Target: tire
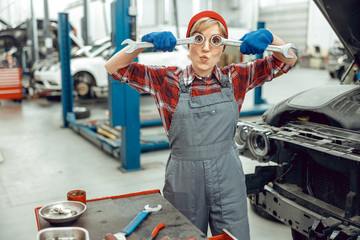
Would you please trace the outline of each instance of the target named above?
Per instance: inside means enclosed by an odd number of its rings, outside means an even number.
[[[57,102],[61,101],[61,94],[49,94],[51,95],[46,95],[46,99],[49,101]]]
[[[85,107],[74,107],[73,110],[76,119],[84,119],[90,117],[90,111]]]
[[[73,78],[74,82],[74,89],[76,92],[79,98],[86,99],[90,98],[92,95],[92,87],[95,86],[95,82],[94,78],[90,73],[86,72],[78,72],[80,73],[76,73]]]

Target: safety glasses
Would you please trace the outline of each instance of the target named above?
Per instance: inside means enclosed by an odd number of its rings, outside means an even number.
[[[210,42],[214,47],[218,47],[222,45],[223,41],[223,37],[217,33],[210,38]],[[198,34],[194,35],[194,44],[199,45],[203,44],[205,40],[205,37],[200,33],[196,33]]]

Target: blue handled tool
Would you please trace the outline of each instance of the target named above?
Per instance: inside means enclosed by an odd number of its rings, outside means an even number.
[[[126,240],[126,236],[132,233],[132,232],[141,222],[150,212],[155,212],[161,210],[162,206],[160,205],[154,208],[150,208],[149,205],[147,205],[143,208],[145,209],[139,213],[123,230],[118,233],[114,234],[110,233],[106,234],[105,239],[106,240]]]

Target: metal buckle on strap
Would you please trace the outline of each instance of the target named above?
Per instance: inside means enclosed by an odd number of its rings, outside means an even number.
[[[221,79],[221,87],[225,88],[229,88],[230,86],[230,80],[229,82],[230,76],[228,75],[229,76],[225,75],[220,71]]]
[[[183,93],[187,93],[188,91],[188,90],[185,85],[184,82],[180,82],[179,84],[181,92]]]

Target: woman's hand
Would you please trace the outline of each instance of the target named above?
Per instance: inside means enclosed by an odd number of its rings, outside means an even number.
[[[246,54],[259,54],[263,53],[269,44],[280,46],[287,44],[281,39],[275,35],[274,35],[268,30],[263,28],[246,34],[240,39],[243,43],[241,44],[240,49],[241,53]],[[294,66],[297,60],[296,56],[292,50],[289,50],[289,54],[294,57],[291,59],[285,58],[281,53],[273,52],[273,56],[277,59],[289,65]]]
[[[161,32],[154,32],[144,35],[141,40],[143,41],[141,42],[149,42],[154,44],[154,52],[158,51],[159,50],[166,52],[167,51],[172,52],[177,42],[176,38],[174,36],[171,32],[165,31]]]
[[[272,43],[274,39],[273,34],[268,30],[263,28],[258,30],[250,32],[244,35],[240,40],[240,41],[244,41],[243,42],[240,47],[240,52],[244,54],[259,54],[263,53],[268,46]]]

